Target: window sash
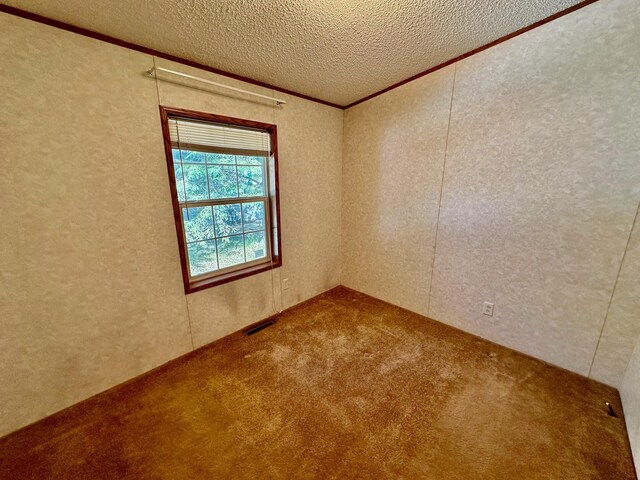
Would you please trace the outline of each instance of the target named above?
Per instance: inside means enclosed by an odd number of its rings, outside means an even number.
[[[232,197],[216,199],[178,201],[180,209],[180,214],[189,278],[191,282],[198,281],[241,270],[252,266],[271,263],[272,259],[270,213],[270,205],[268,195],[247,197]],[[237,204],[256,203],[263,202],[265,226],[264,230],[260,230],[248,232],[244,232],[244,219],[242,233],[218,237],[215,231],[215,218],[213,217],[214,238],[206,240],[215,241],[216,247],[216,265],[220,265],[217,239],[235,236],[242,236],[245,261],[237,264],[196,275],[192,275],[189,245],[197,242],[187,242],[185,224],[183,214],[183,208],[189,208]],[[192,144],[184,144],[180,142],[172,142],[172,148],[183,151],[191,151],[207,153],[225,153],[238,156],[258,156],[263,157],[261,168],[264,181],[263,189],[265,193],[270,191],[270,178],[268,166],[269,160],[268,152],[262,151],[237,150],[218,148]],[[258,232],[264,232],[266,257],[253,260],[246,261],[246,251],[245,234]],[[216,165],[215,163],[183,162],[181,157],[177,159],[172,155],[174,164],[187,165],[191,164],[198,165]],[[245,164],[237,164],[238,158],[235,164],[219,164],[223,166],[233,166],[237,168]],[[247,164],[246,166],[255,167],[259,165]],[[209,178],[207,174],[207,184],[209,189]],[[243,210],[240,215],[244,216]]]
[[[198,201],[184,202],[178,202],[180,209],[180,216],[182,224],[182,234],[185,247],[185,253],[190,282],[197,281],[215,277],[221,275],[244,269],[252,266],[272,263],[271,232],[271,222],[269,211],[270,205],[270,201],[269,197],[264,196],[260,197],[246,197],[222,199],[214,199]],[[264,229],[248,231],[244,232],[244,213],[241,208],[242,222],[242,232],[237,234],[217,236],[215,229],[215,215],[212,211],[213,232],[215,237],[192,242],[187,242],[183,211],[184,208],[203,207],[221,205],[253,203],[263,202],[264,219],[265,223]],[[216,242],[216,262],[219,268],[219,254],[217,244],[218,239],[233,237],[234,236],[242,236],[245,261],[228,267],[220,268],[212,271],[197,275],[193,275],[191,271],[191,264],[188,246],[192,244],[212,240]],[[246,251],[245,234],[263,232],[265,237],[265,244],[266,256],[255,260],[246,261]]]

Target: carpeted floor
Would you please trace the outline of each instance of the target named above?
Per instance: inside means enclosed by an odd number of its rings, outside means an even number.
[[[603,403],[609,400],[620,415],[621,407],[617,392],[610,388],[353,291],[339,287],[283,313],[276,324],[250,337],[236,333],[152,372],[77,405],[0,440],[0,479],[211,479],[316,478],[320,479],[387,478],[455,480],[482,479],[614,480],[635,478],[623,420],[607,414]]]

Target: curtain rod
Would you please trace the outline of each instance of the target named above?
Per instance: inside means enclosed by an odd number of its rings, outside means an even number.
[[[157,78],[156,73],[158,71],[175,75],[223,88],[250,95],[273,101],[278,105],[282,105],[286,104],[286,101],[272,97],[234,87],[226,85],[184,73],[155,66],[150,69],[146,72],[149,76]]]

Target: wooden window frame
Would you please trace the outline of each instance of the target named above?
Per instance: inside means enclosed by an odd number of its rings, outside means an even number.
[[[280,267],[282,263],[281,228],[280,213],[278,167],[277,130],[276,125],[220,115],[170,107],[160,106],[160,114],[170,188],[184,284],[185,294],[191,293],[226,283]],[[267,244],[270,254],[268,259],[264,262],[254,264],[221,274],[212,273],[209,277],[194,280],[190,276],[185,235],[177,189],[174,169],[172,147],[169,128],[169,117],[203,121],[262,130],[268,132],[270,139],[270,162],[273,166],[273,174],[271,178],[268,166],[265,168],[268,178],[267,204],[269,209],[265,212],[268,234]]]

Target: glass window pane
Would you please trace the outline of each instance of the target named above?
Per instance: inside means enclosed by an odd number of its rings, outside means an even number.
[[[245,262],[243,235],[237,235],[235,236],[217,239],[217,243],[220,268],[228,267],[240,264]]]
[[[256,233],[245,234],[245,245],[246,257],[247,261],[250,261],[262,258],[266,258],[266,252],[265,232],[254,232]]]
[[[186,150],[183,149],[179,151],[181,154],[181,161],[184,163],[205,163],[205,153],[201,152]]]
[[[195,276],[214,271],[218,269],[216,254],[216,245],[214,240],[205,241],[187,244],[188,250],[189,264],[191,276]]]
[[[183,176],[182,168],[181,164],[177,163],[174,166],[174,170],[176,185],[178,195],[178,199],[181,203],[185,201],[185,196]]]
[[[185,230],[186,242],[192,242],[214,238],[213,221],[211,207],[182,208],[183,222]]]
[[[206,172],[206,167],[203,165],[183,165],[182,168],[184,176],[186,195],[186,201],[200,200],[208,199],[208,192]]]
[[[211,153],[206,153],[206,162],[209,164],[220,164],[235,165],[236,161],[234,155],[223,154]]]
[[[214,212],[216,236],[219,237],[232,235],[242,233],[242,227],[241,204],[230,204],[228,205],[218,205],[214,206]]]
[[[241,197],[260,196],[264,196],[264,180],[262,167],[244,166],[238,166],[238,177],[239,193]]]
[[[236,169],[236,166],[223,166],[211,165],[208,167],[209,179],[209,184],[211,191],[211,198],[215,199],[228,198],[234,198],[238,196]]]
[[[256,231],[265,229],[265,218],[264,203],[262,202],[243,203],[243,210],[244,230],[245,232]]]
[[[263,164],[264,158],[265,157],[255,156],[238,156],[236,157],[238,165],[253,165],[260,166]]]

